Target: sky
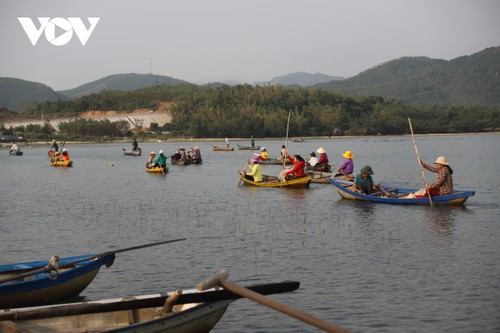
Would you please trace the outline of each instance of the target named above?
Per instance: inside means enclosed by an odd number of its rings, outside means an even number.
[[[348,78],[377,65],[406,56],[420,56],[448,60],[477,53],[489,47],[500,46],[500,1],[494,0],[134,0],[0,0],[0,77],[12,77],[43,83],[57,90],[71,89],[112,74],[135,73],[164,75],[194,83],[225,82],[253,83],[257,81],[269,81],[274,77],[296,72],[320,73]],[[88,20],[93,17],[98,19],[96,24]],[[88,38],[83,46],[80,38]],[[20,17],[24,17],[25,26],[21,24]],[[34,46],[29,35],[36,41]]]

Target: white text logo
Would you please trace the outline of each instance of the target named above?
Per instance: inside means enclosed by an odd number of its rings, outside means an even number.
[[[35,47],[42,33],[45,32],[45,36],[48,42],[56,46],[61,46],[66,44],[73,38],[73,31],[75,32],[81,43],[84,46],[88,40],[94,29],[100,19],[99,17],[89,17],[87,18],[90,24],[89,30],[87,29],[81,19],[77,17],[70,17],[66,18],[56,17],[51,19],[50,17],[39,17],[38,20],[40,25],[38,29],[29,17],[18,17],[18,19],[31,42]]]

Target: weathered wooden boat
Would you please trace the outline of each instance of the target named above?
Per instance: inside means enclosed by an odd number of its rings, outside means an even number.
[[[341,197],[346,199],[366,201],[380,203],[399,204],[430,205],[430,201],[428,197],[416,197],[412,194],[418,191],[418,189],[399,188],[386,186],[379,186],[381,191],[368,195],[353,191],[353,183],[349,181],[340,180],[329,178],[329,182],[333,185]],[[449,195],[433,196],[431,197],[433,205],[463,205],[468,198],[475,195],[475,191],[457,191]]]
[[[72,167],[73,163],[73,161],[71,160],[64,161],[58,160],[52,160],[51,163],[52,166],[59,167]]]
[[[196,159],[192,159],[190,160],[191,164],[202,164],[202,161],[204,161],[200,158]]]
[[[213,151],[233,151],[234,149],[234,147],[225,147],[212,145]]]
[[[48,260],[11,264],[0,265],[0,309],[40,305],[62,300],[71,297],[76,296],[81,292],[90,284],[97,274],[101,266],[109,267],[113,264],[116,254],[112,254],[100,256],[86,255],[71,257],[61,258],[57,261],[53,260]]]
[[[329,179],[330,178],[338,179],[342,180],[351,181],[353,180],[353,175],[346,176],[340,173],[336,173],[336,174],[325,172],[309,171],[308,173],[311,177],[311,183],[324,184],[330,184]]]
[[[289,141],[294,142],[302,142],[305,141],[301,138],[293,138]]]
[[[192,163],[189,159],[185,159],[184,161],[176,159],[173,159],[172,157],[171,161],[172,165],[178,165],[182,166],[189,165]]]
[[[127,150],[124,148],[122,148],[124,156],[141,156],[142,152],[141,148],[139,148],[135,151],[131,150]]]
[[[241,297],[225,289],[211,290],[200,292],[193,290],[189,290],[149,295],[145,295],[98,301],[74,303],[41,307],[15,309],[8,311],[0,312],[0,332],[7,333],[17,333],[26,332],[33,333],[50,332],[54,333],[97,332],[117,333],[124,332],[147,333],[205,333],[210,331],[219,321],[230,304]],[[250,286],[246,288],[263,295],[290,292],[299,288],[300,282],[287,282]]]
[[[251,160],[253,161],[251,162],[257,163],[263,165],[283,165],[283,160],[282,162],[281,158],[269,158],[265,160],[262,160],[258,157],[260,156],[254,156]],[[290,165],[293,163],[286,159],[284,160],[285,164],[286,165]]]
[[[308,187],[311,182],[311,177],[307,176],[293,179],[282,182],[278,180],[278,177],[273,176],[263,175],[263,182],[258,182],[247,179],[245,177],[241,177],[241,180],[245,183],[243,184],[261,187],[276,187],[281,188],[285,187],[296,188],[304,188]]]
[[[237,144],[239,150],[260,150],[260,146],[253,146],[255,147],[249,146],[243,146],[238,144],[238,146]]]
[[[310,168],[312,171],[319,172],[331,172],[331,166],[329,164],[323,163],[319,165],[315,165],[314,167]]]
[[[146,172],[151,173],[160,174],[164,174],[168,173],[169,169],[167,166],[163,167],[156,167],[150,168],[146,166]]]

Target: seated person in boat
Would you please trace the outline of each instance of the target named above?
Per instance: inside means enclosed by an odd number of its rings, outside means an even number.
[[[453,181],[452,177],[453,171],[449,164],[444,156],[439,156],[434,163],[436,164],[436,167],[433,167],[427,164],[420,160],[421,166],[430,171],[438,174],[436,181],[432,184],[426,187],[426,196],[429,192],[431,196],[446,195],[454,193],[453,186]]]
[[[347,150],[342,156],[344,157],[344,160],[341,166],[336,170],[346,176],[352,174],[354,170],[354,162],[353,164],[354,155],[350,152],[352,151]]]
[[[191,147],[191,153],[190,160],[193,162],[197,162],[202,160],[201,154],[199,146],[194,146],[196,147]]]
[[[11,147],[11,148],[9,152],[9,153],[12,152],[16,152],[20,151],[20,150],[15,142]]]
[[[263,161],[269,159],[269,153],[268,153],[266,148],[264,146],[261,150],[261,152],[259,156],[261,161]]]
[[[310,156],[307,161],[307,166],[310,168],[314,168],[318,162],[318,159],[315,152],[311,152],[310,155]]]
[[[316,152],[319,153],[319,158],[317,163],[314,167],[315,170],[322,171],[326,171],[330,170],[329,160],[326,152],[323,147],[319,147]]]
[[[261,182],[263,179],[262,172],[259,164],[254,162],[253,165],[250,165],[250,161],[248,161],[247,165],[243,171],[244,177],[245,178],[249,180],[257,182]],[[251,172],[246,172],[246,170],[245,170],[247,166],[249,166],[251,170]]]
[[[289,154],[288,157],[289,161],[293,164],[293,167],[289,170],[283,170],[278,177],[281,181],[285,181],[298,178],[305,177],[306,175],[305,171],[306,163],[303,158],[299,155],[294,155],[293,160]]]
[[[51,151],[58,152],[59,148],[58,145],[54,139],[52,142],[52,145],[50,149]]]
[[[160,150],[158,156],[156,156],[152,163],[151,165],[150,163],[151,168],[161,167],[164,168],[166,167],[166,157],[163,153],[163,150]]]
[[[151,151],[149,155],[149,159],[147,160],[146,165],[147,168],[151,168],[151,165],[153,165],[153,161],[155,160],[156,154],[154,151]]]
[[[360,173],[355,176],[353,183],[353,190],[356,192],[369,195],[370,194],[374,193],[376,191],[376,187],[373,182],[373,180],[371,176],[373,173],[372,168],[369,166],[364,166],[360,171]]]
[[[183,162],[185,162],[187,158],[186,151],[185,153],[185,148],[183,147],[179,147],[179,149],[180,157],[178,161]]]
[[[58,158],[58,160],[67,161],[71,160],[70,159],[69,153],[68,153],[67,149],[63,148],[61,154]]]
[[[178,150],[173,154],[172,153],[171,158],[173,162],[180,160],[181,156],[180,151]]]

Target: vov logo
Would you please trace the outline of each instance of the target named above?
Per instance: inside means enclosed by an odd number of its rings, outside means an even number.
[[[48,42],[56,46],[61,46],[66,44],[73,38],[73,32],[75,32],[83,47],[87,42],[89,38],[100,19],[99,17],[89,17],[87,18],[90,24],[89,30],[79,17],[66,17],[68,18],[56,17],[52,18],[48,17],[37,17],[40,25],[38,29],[30,17],[18,17],[18,19],[34,47],[37,43],[43,32],[45,32],[45,36]]]

